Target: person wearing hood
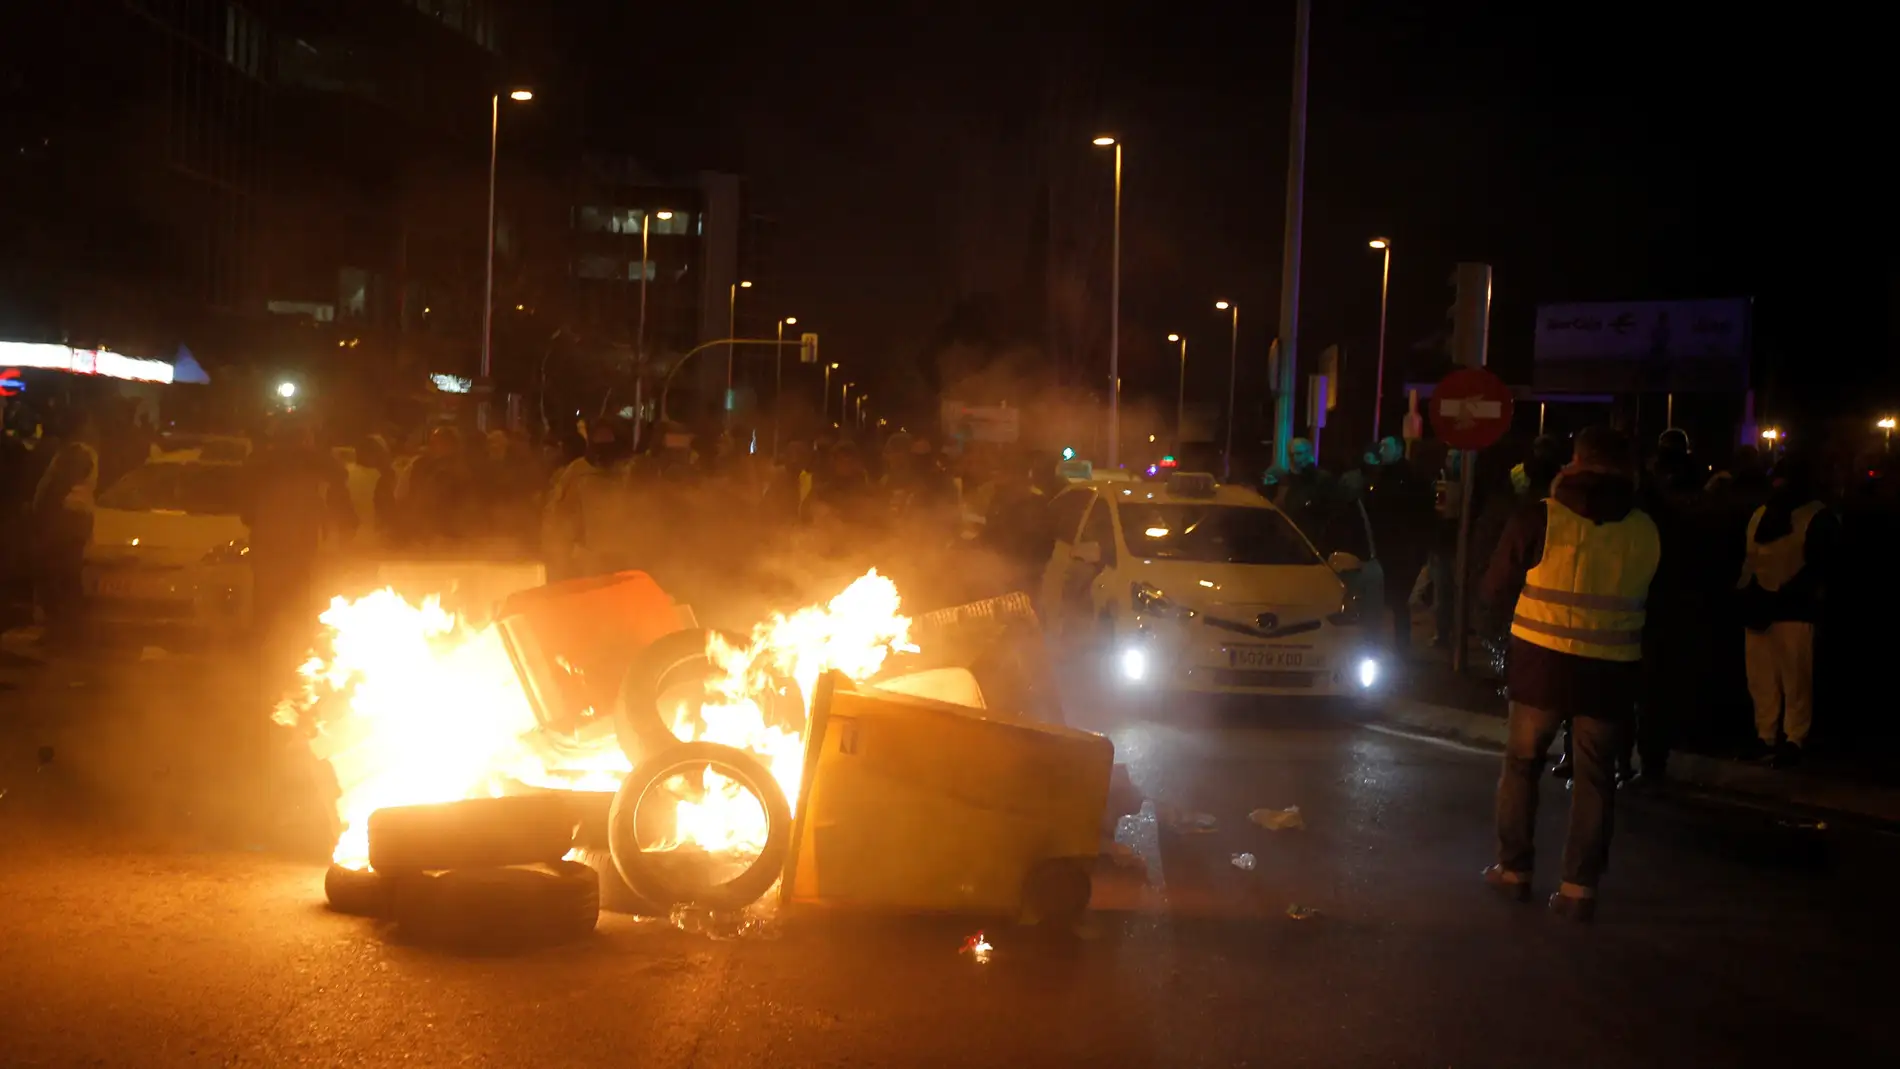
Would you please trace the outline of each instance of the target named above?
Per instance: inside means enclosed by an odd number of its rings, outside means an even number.
[[[1507,675],[1510,697],[1508,736],[1496,801],[1497,862],[1484,872],[1486,883],[1520,900],[1529,898],[1539,777],[1546,754],[1561,725],[1571,723],[1574,752],[1574,783],[1559,891],[1548,901],[1553,914],[1585,922],[1594,915],[1597,881],[1606,867],[1613,824],[1616,764],[1632,720],[1640,685],[1645,602],[1661,558],[1661,540],[1654,521],[1637,506],[1634,460],[1626,435],[1600,426],[1577,435],[1573,461],[1553,483],[1549,498],[1529,504],[1509,520],[1483,581],[1482,598],[1495,610],[1512,604]]]
[[[1803,458],[1790,454],[1776,465],[1767,502],[1755,510],[1746,530],[1745,555],[1737,585],[1744,632],[1746,678],[1754,710],[1759,749],[1782,768],[1799,762],[1811,726],[1813,646],[1829,569],[1840,526],[1815,493]]]

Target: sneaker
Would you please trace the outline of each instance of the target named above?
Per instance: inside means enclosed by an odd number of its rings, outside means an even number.
[[[1799,744],[1791,742],[1784,742],[1775,749],[1769,760],[1771,767],[1778,769],[1789,769],[1798,766],[1801,762],[1803,755],[1803,747]]]
[[[1596,897],[1571,895],[1560,891],[1551,895],[1548,901],[1548,909],[1552,915],[1564,920],[1579,923],[1587,923],[1593,921]]]
[[[1486,884],[1496,891],[1516,901],[1523,902],[1529,901],[1531,892],[1530,874],[1505,869],[1501,866],[1494,864],[1483,871],[1482,876]]]
[[[1760,761],[1768,759],[1775,752],[1775,743],[1758,739],[1752,739],[1742,748],[1741,759],[1745,761]]]

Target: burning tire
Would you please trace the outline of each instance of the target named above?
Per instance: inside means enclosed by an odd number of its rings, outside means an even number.
[[[477,868],[410,874],[393,878],[392,914],[401,932],[420,941],[470,950],[509,950],[563,942],[586,935],[595,928],[600,908],[599,881],[594,870],[578,862],[558,861],[539,865]]]
[[[762,897],[780,877],[790,848],[791,816],[787,797],[767,768],[753,755],[735,748],[707,742],[676,743],[639,766],[624,782],[615,799],[610,820],[612,862],[633,893],[660,907],[691,904],[713,909],[741,909]],[[763,848],[745,869],[724,882],[712,883],[700,878],[715,856],[679,850],[644,850],[639,832],[642,800],[675,776],[691,776],[709,767],[751,794],[765,810],[766,836]]]
[[[370,869],[355,869],[332,863],[325,874],[324,889],[329,907],[335,912],[357,916],[382,917],[389,915],[391,901],[391,891],[388,880],[381,874]]]
[[[679,742],[672,729],[670,719],[659,707],[661,696],[670,688],[706,680],[718,671],[706,655],[708,639],[716,633],[736,648],[745,646],[745,639],[732,633],[693,629],[671,633],[654,641],[633,660],[622,682],[616,719],[617,738],[623,751],[635,765]]]
[[[571,847],[578,821],[572,802],[557,792],[464,800],[439,804],[383,808],[372,813],[368,823],[368,849],[371,868],[387,876],[436,870],[479,869],[559,861]]]

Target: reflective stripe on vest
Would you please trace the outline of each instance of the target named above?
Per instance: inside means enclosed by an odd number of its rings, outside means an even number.
[[[1511,630],[1515,637],[1539,646],[1579,656],[1612,661],[1640,660],[1646,595],[1660,558],[1660,542],[1653,520],[1637,509],[1618,522],[1596,524],[1551,498],[1546,500],[1547,526],[1544,549],[1538,565],[1530,570],[1517,603]]]
[[[1766,543],[1757,542],[1756,533],[1766,513],[1766,506],[1757,509],[1751,518],[1746,533],[1746,555],[1738,590],[1747,588],[1751,580],[1759,583],[1763,589],[1772,592],[1780,589],[1800,573],[1805,564],[1805,540],[1809,525],[1826,507],[1815,500],[1795,509],[1790,516],[1791,529],[1788,534]]]

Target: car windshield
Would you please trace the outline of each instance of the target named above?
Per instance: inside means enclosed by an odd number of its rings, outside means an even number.
[[[99,499],[100,508],[128,511],[173,511],[203,515],[234,515],[239,513],[241,467],[237,465],[154,463],[135,468],[115,482]]]
[[[1319,558],[1293,525],[1275,509],[1238,506],[1120,502],[1119,506],[1125,540],[1131,553],[1140,558],[1253,565],[1307,565],[1319,563]]]

